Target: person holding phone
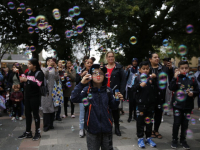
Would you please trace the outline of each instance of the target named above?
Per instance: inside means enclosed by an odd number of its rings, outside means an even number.
[[[107,75],[108,81],[107,86],[114,90],[112,91],[115,92],[115,89],[118,89],[120,93],[124,93],[126,84],[126,80],[125,75],[123,68],[123,66],[115,62],[115,55],[113,51],[110,51],[106,53],[105,58],[108,64],[106,65],[107,71]],[[120,119],[119,110],[120,110],[118,106],[118,109],[112,110],[113,120],[114,118],[115,129],[115,133],[117,136],[121,136],[121,134],[119,126],[119,117]]]

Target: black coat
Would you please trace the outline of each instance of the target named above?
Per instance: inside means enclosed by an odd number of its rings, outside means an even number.
[[[196,82],[195,78],[192,79],[187,77],[184,75],[179,75],[179,77],[177,78],[173,78],[169,85],[169,88],[170,90],[175,92],[172,98],[172,101],[173,107],[180,109],[193,109],[194,107],[194,98],[199,95],[199,90],[197,80]],[[180,95],[181,93],[179,93],[176,92],[181,89],[183,90],[183,91],[188,89],[189,88],[193,93],[193,97],[189,97],[188,95],[183,93]],[[181,98],[182,97],[185,97],[185,99],[180,100],[179,96],[177,95],[179,94]]]
[[[160,105],[162,106],[165,102],[166,88],[164,89],[160,89],[159,86],[159,82],[158,77],[161,72],[165,72],[168,76],[169,84],[173,77],[173,68],[169,69],[169,68],[164,66],[160,64],[159,64],[158,68],[158,72],[153,72],[155,71],[154,68],[153,69],[150,64],[150,73],[149,74],[155,73],[157,77],[156,79],[156,83],[157,85],[155,89],[156,93],[157,93],[156,96],[156,105]],[[167,88],[167,85],[166,86]]]
[[[147,83],[146,82],[147,86],[143,87],[140,86],[141,81],[139,76],[135,78],[134,85],[132,87],[133,91],[136,92],[135,97],[136,101],[136,105],[138,106],[142,106],[147,107],[153,106],[155,105],[155,101],[156,89],[155,91],[156,85],[156,80],[150,78]]]
[[[118,86],[114,89],[119,89],[120,93],[123,94],[125,90],[126,82],[126,76],[123,69],[123,66],[117,63],[116,64],[111,74],[110,79],[110,88],[113,89],[116,85]]]

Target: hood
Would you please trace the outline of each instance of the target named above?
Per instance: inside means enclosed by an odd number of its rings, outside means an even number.
[[[107,86],[108,79],[106,78],[107,68],[103,65],[97,64],[93,64],[90,69],[89,72],[91,74],[92,74],[92,70],[95,69],[101,69],[103,71],[104,75],[104,79],[102,85],[103,86]],[[90,83],[91,86],[93,86],[93,80],[91,80]]]
[[[138,63],[138,59],[136,58],[134,58],[133,57],[132,62],[136,60]]]

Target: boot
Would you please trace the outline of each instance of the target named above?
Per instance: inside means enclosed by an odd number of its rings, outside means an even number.
[[[119,128],[119,124],[115,124],[115,133],[117,136],[121,136],[121,133]]]

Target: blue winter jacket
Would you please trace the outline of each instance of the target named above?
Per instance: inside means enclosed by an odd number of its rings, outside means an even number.
[[[88,97],[89,101],[89,105],[86,108],[85,117],[84,122],[85,128],[88,132],[92,134],[105,133],[112,133],[112,124],[113,122],[112,117],[111,110],[117,109],[119,104],[119,101],[116,101],[113,95],[112,89],[108,87],[105,85],[100,88],[100,89],[92,87],[88,90],[89,86],[87,86],[83,84],[80,82],[74,89],[72,92],[71,97],[72,102],[75,103],[82,103],[82,99],[85,98],[90,94],[92,95],[92,98],[90,100]]]
[[[0,81],[2,81],[4,77],[3,76],[1,72],[0,73]]]

